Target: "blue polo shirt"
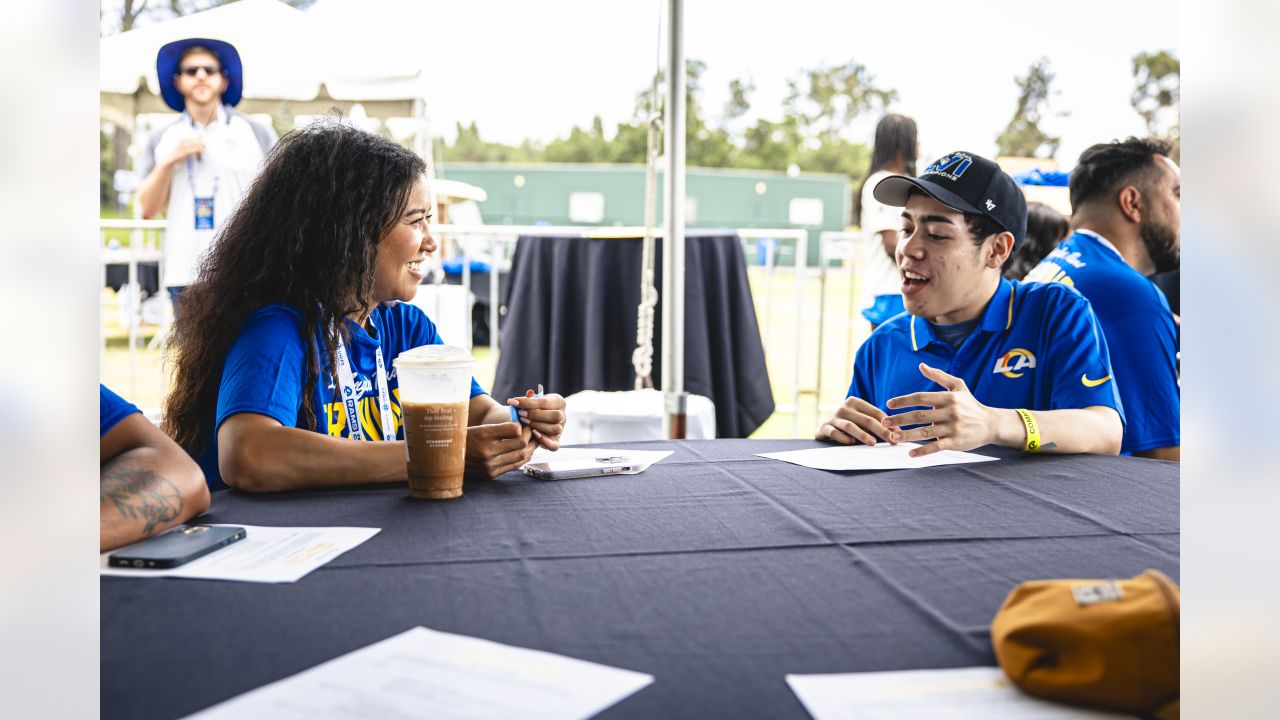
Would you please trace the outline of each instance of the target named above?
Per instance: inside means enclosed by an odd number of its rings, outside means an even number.
[[[920,361],[963,380],[978,401],[990,407],[1041,410],[1074,409],[1096,406],[1112,407],[1125,419],[1111,368],[1105,337],[1087,300],[1063,285],[1023,284],[1002,278],[975,331],[956,349],[936,336],[929,322],[905,312],[882,324],[857,350],[848,396],[860,397],[892,415],[908,409],[890,410],[885,406],[889,399],[916,392],[945,390],[919,372]]]
[[[274,303],[257,310],[247,318],[223,363],[213,435],[198,461],[212,490],[224,487],[218,464],[217,429],[226,418],[239,413],[261,414],[277,420],[282,426],[304,428],[307,423],[302,404],[309,352],[319,360],[320,372],[313,396],[315,415],[311,420],[316,431],[336,437],[351,437],[339,390],[330,384],[328,364],[318,337],[309,349],[301,336],[302,316],[294,307]],[[348,319],[344,320],[351,336],[348,348],[355,383],[358,415],[365,440],[383,440],[377,387],[376,350],[382,348],[396,439],[404,440],[397,372],[393,361],[400,353],[423,345],[444,344],[433,322],[420,308],[404,302],[378,306],[371,315],[372,333]],[[472,398],[485,392],[473,378],[471,392]]]
[[[1180,445],[1180,390],[1177,366],[1177,330],[1166,297],[1150,280],[1128,265],[1115,246],[1091,231],[1077,231],[1061,243],[1038,265],[1027,274],[1026,282],[1054,282],[1072,286],[1091,303],[1106,337],[1121,399],[1126,410],[1128,420],[1122,446],[1122,454]]]
[[[131,414],[140,412],[138,408],[100,383],[100,438],[104,436],[118,424]]]

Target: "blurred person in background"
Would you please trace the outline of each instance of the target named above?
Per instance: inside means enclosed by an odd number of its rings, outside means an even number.
[[[1061,285],[1009,281],[999,271],[1026,234],[1026,201],[1013,179],[990,160],[965,152],[954,152],[935,161],[917,178],[887,177],[873,188],[877,201],[901,208],[901,228],[896,253],[906,311],[878,327],[857,351],[847,400],[817,429],[816,438],[842,444],[917,441],[933,441],[909,451],[914,458],[942,450],[967,450],[990,443],[1035,452],[1114,454],[1120,450],[1124,416],[1102,332],[1087,299]]]
[[[1180,168],[1169,158],[1170,146],[1166,141],[1132,138],[1122,141],[1094,145],[1083,152],[1069,182],[1074,232],[1027,275],[1027,281],[1058,282],[1073,286],[1090,301],[1106,334],[1118,387],[1128,419],[1122,453],[1169,460],[1180,460],[1180,399],[1177,328],[1165,295],[1147,277],[1177,268],[1180,260]]]
[[[901,209],[888,206],[875,199],[873,190],[880,181],[892,175],[915,176],[918,147],[916,123],[911,118],[896,114],[887,114],[877,123],[870,168],[857,194],[855,212],[863,235],[862,254],[864,272],[861,279],[858,305],[873,329],[904,310],[900,287],[901,282],[895,258]]]
[[[1039,202],[1029,202],[1027,208],[1027,237],[1005,264],[1002,273],[1009,280],[1020,280],[1061,242],[1070,232],[1069,222],[1066,217],[1049,206]]]
[[[409,480],[395,357],[412,348],[444,342],[430,318],[411,302],[426,271],[424,262],[438,247],[426,229],[435,209],[426,176],[427,165],[418,155],[392,141],[330,118],[287,133],[272,151],[244,199],[203,260],[197,280],[187,289],[170,338],[175,369],[173,389],[166,401],[165,429],[200,462],[211,488],[231,487],[256,492]],[[538,444],[555,451],[565,420],[562,396],[509,398],[528,423],[513,422],[509,407],[497,403],[472,378],[466,445],[466,476],[495,477],[525,464]]]
[[[229,218],[276,138],[274,130],[232,110],[240,100],[243,85],[241,60],[234,46],[218,40],[190,38],[163,45],[157,56],[157,74],[164,102],[182,116],[152,133],[138,160],[138,173],[144,177],[136,196],[144,218],[152,218],[163,210],[167,221],[163,247],[163,280],[177,313],[181,291],[195,279],[197,263],[222,224]]]
[[[210,504],[210,494],[198,465],[171,439],[148,421],[137,408],[104,386],[100,384],[100,552],[111,550],[155,535],[205,512]]]

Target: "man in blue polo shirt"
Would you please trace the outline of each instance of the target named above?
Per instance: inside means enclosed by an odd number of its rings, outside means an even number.
[[[1069,182],[1075,232],[1028,274],[1025,281],[1058,282],[1070,285],[1090,300],[1106,336],[1128,422],[1122,443],[1122,453],[1171,460],[1180,460],[1180,393],[1177,364],[1178,340],[1174,317],[1166,298],[1147,276],[1179,267],[1180,173],[1168,156],[1170,149],[1168,142],[1130,138],[1124,141],[1094,145],[1083,152]]]
[[[907,311],[882,324],[857,351],[848,400],[817,430],[817,439],[846,443],[932,441],[910,452],[917,457],[946,449],[965,450],[988,444],[1065,453],[1116,453],[1120,449],[1124,416],[1112,373],[1105,339],[1087,300],[1066,285],[1022,284],[1002,279],[1000,268],[1026,233],[1026,202],[1013,180],[992,161],[966,152],[954,152],[932,163],[918,178],[892,177],[882,180],[874,189],[876,200],[905,210],[896,255],[903,281],[902,292]]]

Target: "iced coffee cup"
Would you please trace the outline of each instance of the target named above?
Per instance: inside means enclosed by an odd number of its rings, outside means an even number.
[[[405,433],[410,494],[416,499],[451,499],[462,495],[466,440],[473,360],[465,349],[443,345],[426,345],[402,353],[394,360],[399,386],[399,393]]]

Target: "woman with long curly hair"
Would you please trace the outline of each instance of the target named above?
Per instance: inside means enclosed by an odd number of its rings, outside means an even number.
[[[285,136],[272,150],[256,180],[201,263],[197,281],[187,289],[173,328],[174,387],[165,404],[165,430],[199,461],[212,488],[228,486],[256,491],[408,480],[395,371],[385,373],[399,353],[414,347],[442,342],[432,321],[410,301],[423,277],[422,263],[437,247],[426,228],[433,210],[424,160],[395,143],[334,120],[321,120]],[[473,379],[466,446],[468,475],[494,477],[526,463],[538,443],[554,451],[564,422],[564,400],[559,395],[513,399],[530,424],[512,423],[509,409],[493,400]],[[340,399],[343,386],[353,384],[359,410],[354,432]],[[394,417],[385,422],[379,410],[380,396],[390,395]],[[339,372],[339,349],[350,364],[351,373]]]

